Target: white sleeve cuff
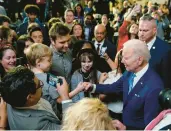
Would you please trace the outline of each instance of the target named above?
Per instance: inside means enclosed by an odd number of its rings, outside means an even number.
[[[70,99],[68,100],[64,100],[63,99],[62,104],[68,103],[73,101]]]
[[[95,93],[96,88],[96,84],[92,84],[93,87],[91,88],[93,88],[91,92],[91,93]]]

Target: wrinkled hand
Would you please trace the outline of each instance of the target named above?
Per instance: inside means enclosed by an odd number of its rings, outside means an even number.
[[[102,84],[108,77],[108,73],[101,73],[99,80],[99,83]]]
[[[118,130],[126,130],[126,126],[118,120],[112,120],[112,123],[114,127]]]
[[[67,88],[69,88],[67,83],[64,77],[60,77],[58,78],[62,79],[62,85],[59,84],[61,83],[57,83],[57,89],[56,89],[61,97],[63,101],[64,100],[68,100],[69,99],[69,95],[68,91],[69,89]]]

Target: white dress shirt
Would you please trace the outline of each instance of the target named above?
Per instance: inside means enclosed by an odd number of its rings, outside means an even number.
[[[149,51],[152,47],[156,39],[156,37],[154,37],[151,41],[147,43],[147,44]]]
[[[94,45],[97,51],[98,45],[99,43],[100,45],[99,49],[100,51],[104,43],[104,40],[100,42],[95,41]]]
[[[134,79],[133,83],[133,87],[132,90],[134,87],[140,79],[146,72],[148,70],[149,64],[147,64],[144,68],[139,71],[140,72],[135,73],[136,77]]]

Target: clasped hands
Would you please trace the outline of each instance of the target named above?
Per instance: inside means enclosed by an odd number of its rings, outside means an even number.
[[[93,84],[89,82],[81,82],[77,85],[77,89],[80,91],[78,92],[83,91],[87,92],[92,90],[93,88]]]

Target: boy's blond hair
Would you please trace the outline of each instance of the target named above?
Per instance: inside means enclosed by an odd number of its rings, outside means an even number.
[[[40,60],[44,59],[42,58],[47,56],[52,57],[53,54],[51,49],[47,46],[43,44],[39,43],[35,43],[28,47],[27,51],[26,49],[26,54],[27,60],[30,66],[31,66],[35,67],[36,65],[36,60],[42,61]]]

